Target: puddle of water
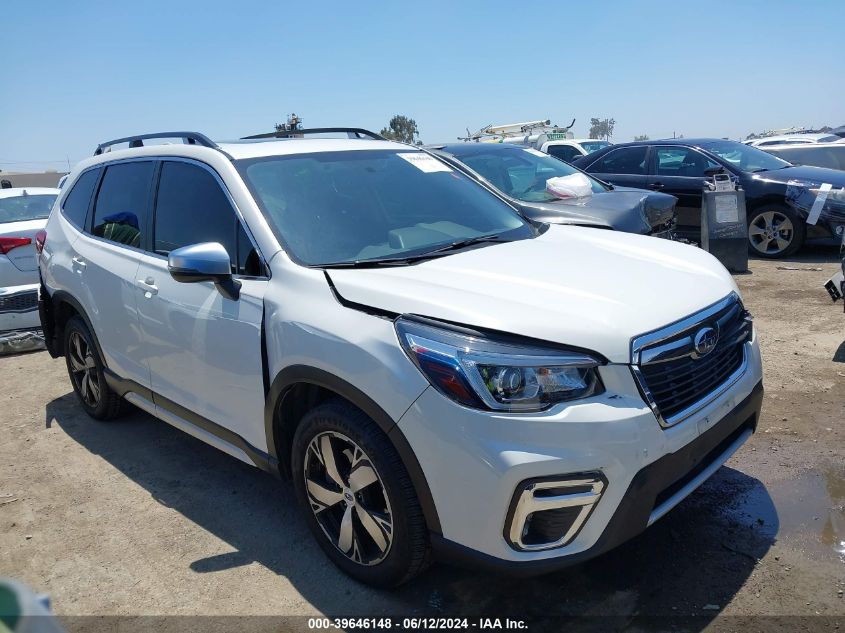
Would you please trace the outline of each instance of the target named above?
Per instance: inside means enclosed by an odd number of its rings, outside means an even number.
[[[727,510],[733,519],[748,525],[755,525],[762,533],[823,556],[829,556],[831,552],[845,564],[845,478],[841,469],[820,468],[808,470],[795,479],[780,481],[766,487],[756,487],[741,495]]]

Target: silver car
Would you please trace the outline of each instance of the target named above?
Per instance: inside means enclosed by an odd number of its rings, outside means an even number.
[[[36,252],[37,233],[45,228],[48,215],[59,193],[59,189],[32,187],[0,189],[0,345],[4,339],[14,338],[18,333],[40,328],[37,304],[39,280]]]

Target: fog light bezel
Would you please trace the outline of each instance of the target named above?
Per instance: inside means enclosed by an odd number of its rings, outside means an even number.
[[[607,479],[601,471],[589,471],[576,473],[526,479],[518,484],[512,496],[504,524],[503,535],[509,546],[515,550],[528,552],[549,550],[564,547],[574,540],[587,522],[601,499],[608,485]],[[542,543],[527,543],[523,541],[523,533],[526,523],[534,513],[572,507],[581,507],[581,511],[563,535],[558,540]],[[576,492],[536,497],[537,493],[550,490],[568,488],[575,490],[589,488],[588,492]]]

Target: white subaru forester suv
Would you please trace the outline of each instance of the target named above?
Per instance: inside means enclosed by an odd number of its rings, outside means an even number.
[[[390,142],[360,129],[333,128],[343,139],[297,131],[294,138],[261,138],[218,144],[195,132],[152,134],[111,141],[73,170],[38,242],[42,283],[39,311],[51,355],[65,356],[71,381],[82,407],[99,421],[117,417],[125,401],[250,464],[292,480],[310,528],[326,554],[349,575],[376,586],[394,586],[418,574],[434,558],[520,572],[548,571],[604,552],[648,527],[714,473],[755,429],[762,399],[761,359],[754,329],[731,277],[713,256],[697,248],[666,240],[590,228],[531,224],[492,191],[417,147]],[[144,140],[177,136],[181,143],[145,145]],[[104,152],[122,141],[130,148]]]

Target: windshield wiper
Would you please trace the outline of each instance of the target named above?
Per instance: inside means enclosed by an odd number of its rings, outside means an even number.
[[[512,240],[503,237],[498,235],[491,235],[479,236],[462,240],[432,249],[414,257],[425,257],[436,254],[457,250],[476,244],[489,243],[508,242]]]
[[[415,262],[436,258],[451,252],[477,244],[507,242],[512,241],[499,235],[488,235],[469,238],[442,246],[414,255],[386,258],[382,258],[330,263],[314,266],[318,268],[366,268],[410,265]]]

